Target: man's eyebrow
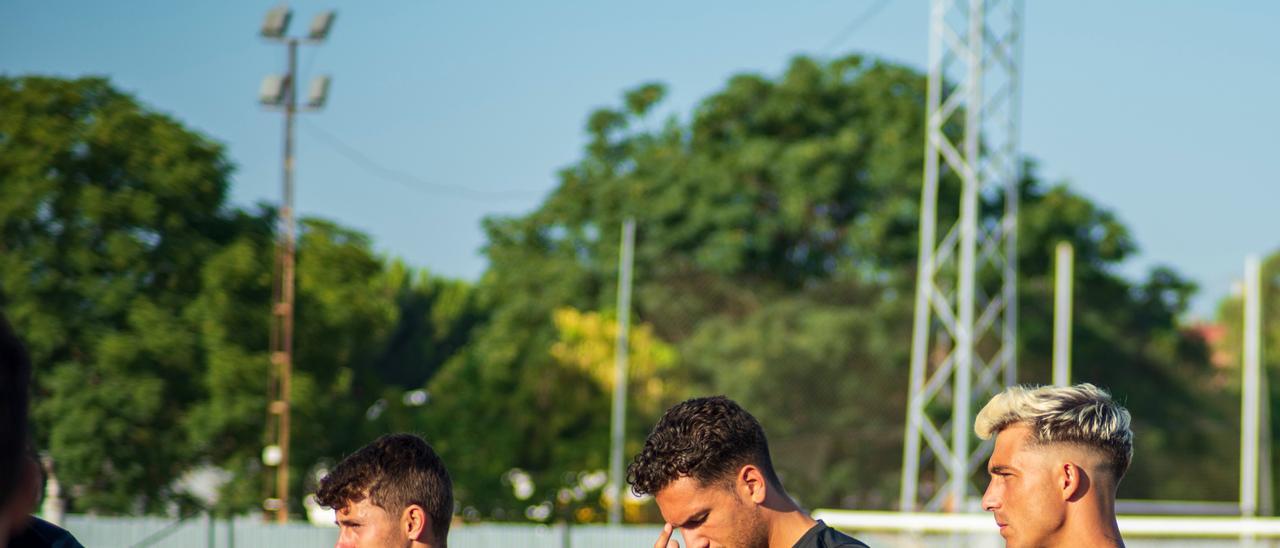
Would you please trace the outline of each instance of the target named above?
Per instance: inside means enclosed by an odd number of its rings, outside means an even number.
[[[672,524],[676,528],[685,528],[691,522],[698,521],[704,519],[709,513],[709,509],[699,511],[693,516],[683,522],[679,524]]]

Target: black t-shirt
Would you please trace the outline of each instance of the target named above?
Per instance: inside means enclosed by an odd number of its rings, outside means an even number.
[[[32,517],[31,522],[23,531],[9,539],[9,548],[85,548],[68,531],[41,519]]]
[[[816,524],[801,537],[795,544],[793,548],[868,548],[867,545],[826,525],[823,521],[818,520]]]

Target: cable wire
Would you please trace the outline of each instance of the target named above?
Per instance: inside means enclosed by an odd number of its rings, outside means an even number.
[[[304,127],[309,133],[365,171],[381,179],[392,181],[412,190],[432,194],[442,194],[483,203],[525,201],[539,193],[535,191],[510,189],[504,190],[480,190],[462,186],[429,181],[407,172],[381,165],[354,147],[344,142],[339,138],[304,119]]]
[[[889,4],[889,0],[879,0],[871,5],[857,16],[853,20],[822,48],[822,54],[828,54],[843,43],[858,30],[873,19]]]

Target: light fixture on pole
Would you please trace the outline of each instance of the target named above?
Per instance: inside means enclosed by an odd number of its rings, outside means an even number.
[[[276,468],[273,496],[264,497],[263,510],[274,513],[277,521],[283,523],[288,521],[291,384],[293,356],[296,232],[294,205],[294,117],[298,110],[297,77],[297,49],[300,39],[288,37],[286,32],[293,13],[288,7],[282,6],[269,10],[259,33],[266,39],[284,43],[287,47],[287,71],[282,75],[269,75],[263,79],[259,92],[259,103],[270,109],[283,111],[285,115],[283,153],[282,196],[272,293],[272,315],[269,352],[272,369],[269,386],[267,448],[264,452],[263,465]],[[307,110],[319,110],[325,104],[331,80],[330,76],[318,76],[309,86],[305,106]],[[331,30],[336,14],[330,10],[315,16],[305,41],[311,44],[321,44]]]
[[[265,38],[272,39],[282,39],[284,36],[291,18],[291,10],[285,6],[279,6],[268,11],[263,23],[260,34]]]
[[[314,17],[308,33],[307,40],[313,42],[319,43],[326,39],[329,32],[336,17],[336,12],[332,10],[319,13]]]

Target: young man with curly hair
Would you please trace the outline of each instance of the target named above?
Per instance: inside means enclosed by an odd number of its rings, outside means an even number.
[[[347,457],[320,481],[317,499],[320,504],[336,510],[336,522],[341,529],[336,548],[398,547],[407,548],[443,548],[447,546],[447,539],[453,508],[452,483],[443,462],[425,440],[410,434],[391,434],[383,436]]]
[[[43,481],[41,467],[32,447],[29,429],[29,395],[32,367],[28,353],[5,318],[0,313],[0,548],[83,548],[76,538],[67,531],[53,524],[30,515],[37,506]]]
[[[680,530],[688,548],[728,547],[733,548],[837,548],[866,547],[862,543],[811,518],[787,495],[773,467],[763,427],[755,418],[728,398],[719,396],[691,399],[668,409],[649,435],[642,450],[627,469],[627,480],[636,494],[653,494],[666,524],[654,548],[679,548],[671,537],[675,529]]]

